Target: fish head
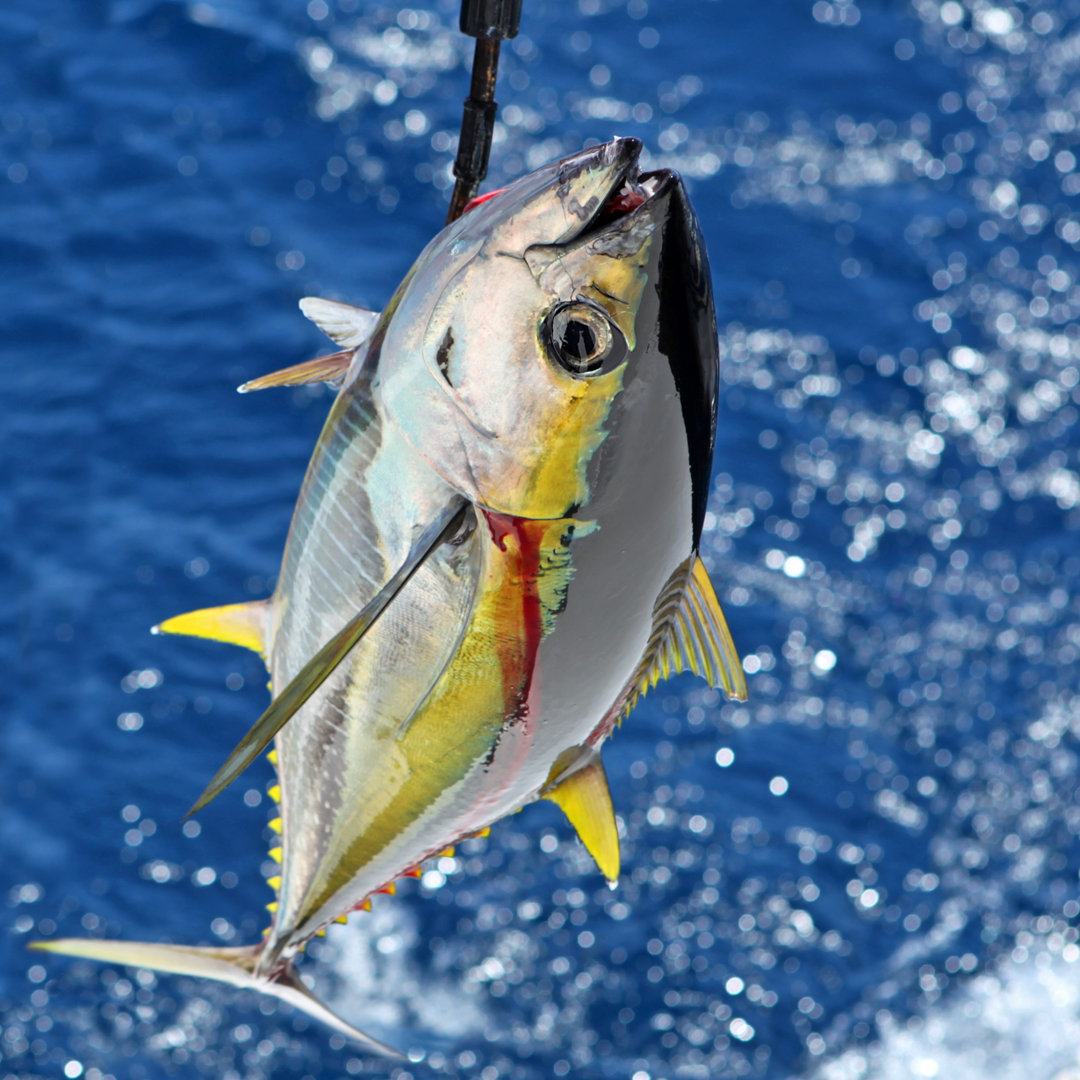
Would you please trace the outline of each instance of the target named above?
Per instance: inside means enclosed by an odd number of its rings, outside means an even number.
[[[696,535],[699,531],[712,456],[717,360],[715,321],[703,244],[679,177],[671,171],[638,172],[639,140],[624,138],[584,150],[529,174],[469,211],[430,243],[390,307],[378,369],[379,394],[384,410],[423,458],[469,500],[490,511],[535,520],[571,516],[595,499],[617,455],[625,419],[633,412],[635,438],[648,430],[650,413],[677,413],[694,475]]]

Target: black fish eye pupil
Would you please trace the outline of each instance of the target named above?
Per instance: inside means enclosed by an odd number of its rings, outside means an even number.
[[[590,358],[596,350],[596,342],[595,337],[590,327],[584,323],[576,320],[571,320],[565,325],[561,345],[564,352],[569,356],[582,361]]]
[[[552,358],[569,373],[576,376],[590,376],[610,368],[625,359],[626,345],[621,334],[604,312],[592,304],[580,301],[561,304],[550,312],[543,327],[543,340]]]

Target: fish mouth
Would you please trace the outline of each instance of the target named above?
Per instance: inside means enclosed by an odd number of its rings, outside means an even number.
[[[677,173],[669,169],[640,172],[635,161],[623,176],[617,178],[608,196],[595,216],[576,239],[581,240],[604,231],[614,224],[624,225],[629,219],[647,215],[654,204],[681,182]]]
[[[550,246],[561,247],[575,245],[615,225],[625,228],[634,219],[651,215],[655,202],[682,184],[678,174],[669,168],[643,172],[639,164],[644,144],[637,138],[624,136],[579,152],[557,163],[553,179],[556,196],[563,204],[571,217],[576,217],[582,222],[578,228],[548,242]],[[590,187],[593,191],[588,197],[584,192]]]
[[[579,243],[614,226],[625,229],[635,219],[652,215],[656,203],[682,183],[677,173],[669,169],[646,171],[640,170],[640,156],[644,146],[638,138],[620,137],[598,148],[610,173],[606,196],[598,201],[599,205],[575,236],[560,241],[560,245]],[[560,173],[560,186],[574,177]],[[566,162],[582,162],[582,154]]]

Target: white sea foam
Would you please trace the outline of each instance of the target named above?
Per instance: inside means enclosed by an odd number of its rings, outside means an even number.
[[[926,1016],[915,1017],[905,1025],[889,1018],[881,1023],[881,1040],[870,1049],[852,1049],[810,1074],[813,1080],[905,1080],[941,1077],[950,1080],[1078,1080],[1080,1076],[1080,951],[1075,944],[1062,945],[1051,936],[1034,949],[1021,949],[995,971],[975,977]]]
[[[331,928],[333,949],[326,950],[330,979],[318,981],[314,991],[334,1009],[363,1030],[371,1030],[396,1043],[393,1032],[401,1030],[406,1043],[421,1045],[434,1036],[471,1037],[483,1029],[482,996],[465,993],[453,971],[443,975],[435,970],[422,970],[417,960],[419,933],[416,917],[405,904],[377,897],[372,912],[353,917],[349,926]]]

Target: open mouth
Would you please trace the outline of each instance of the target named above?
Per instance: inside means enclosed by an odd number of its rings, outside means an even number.
[[[595,234],[636,214],[657,197],[679,182],[677,174],[668,169],[642,172],[639,163],[643,145],[637,138],[618,138],[598,149],[617,167],[612,169],[611,188],[597,211],[581,231],[576,239]]]
[[[677,174],[669,169],[641,172],[637,163],[643,146],[637,138],[615,138],[609,143],[575,155],[555,165],[560,168],[558,179],[560,186],[569,184],[582,170],[596,167],[596,156],[601,155],[601,166],[611,169],[611,187],[604,201],[573,238],[578,241],[585,236],[597,233],[637,212],[644,206],[679,182]],[[463,213],[467,213],[503,192],[505,187],[475,197],[465,205]],[[560,242],[567,243],[570,238],[564,236]]]
[[[589,233],[597,232],[635,212],[675,182],[676,175],[670,169],[638,174],[635,166],[630,171],[608,197],[585,231]]]

